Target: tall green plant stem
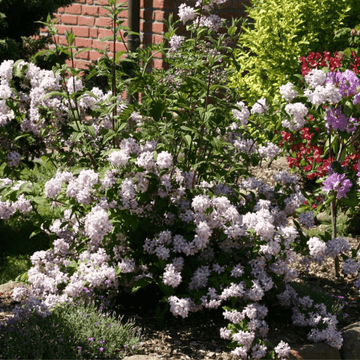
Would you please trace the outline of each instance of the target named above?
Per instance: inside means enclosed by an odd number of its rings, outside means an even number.
[[[332,237],[334,240],[337,236],[337,206],[336,201],[337,203],[336,196],[331,203],[331,212],[332,232]],[[340,265],[339,262],[339,258],[337,255],[335,258],[335,277],[338,278],[340,277],[339,269]]]

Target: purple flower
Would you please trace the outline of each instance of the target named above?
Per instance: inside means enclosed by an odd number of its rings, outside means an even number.
[[[101,344],[105,343],[105,340],[101,340],[99,341]]]
[[[324,83],[330,83],[337,86],[341,95],[344,96],[356,95],[357,91],[356,90],[359,85],[360,87],[360,82],[355,73],[348,69],[344,72],[338,71],[334,73],[330,71],[327,75],[327,79]]]
[[[88,338],[88,341],[93,341],[94,339],[95,338],[92,337]]]
[[[126,349],[127,347],[127,345],[122,346]]]
[[[104,349],[105,348],[101,347],[100,346],[99,351],[103,351]]]
[[[331,107],[330,109],[326,110],[326,114],[325,119],[327,121],[326,126],[328,129],[331,125],[335,131],[339,129],[341,131],[345,131],[347,125],[349,125],[348,120],[345,116],[344,114],[340,113],[340,109],[339,108],[335,110]]]
[[[352,184],[349,179],[345,179],[346,174],[340,174],[334,173],[330,175],[329,175],[325,181],[324,183],[323,190],[327,192],[328,193],[332,190],[337,191],[337,198],[340,199],[343,197],[347,198],[346,192],[350,191],[351,186],[352,188]]]
[[[81,350],[83,348],[80,346],[78,346],[77,349]]]

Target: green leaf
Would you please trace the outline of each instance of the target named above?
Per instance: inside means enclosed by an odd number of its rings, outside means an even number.
[[[96,134],[95,129],[93,125],[89,125],[91,126],[87,126],[86,128],[88,132],[92,137],[94,139],[95,139],[97,135]]]
[[[65,35],[67,41],[70,46],[72,45],[75,39],[75,34],[68,31],[65,31],[64,35]]]
[[[74,57],[81,53],[85,51],[89,51],[93,49],[91,48],[83,48],[74,53]]]
[[[127,52],[123,50],[124,51],[118,51],[116,54],[115,59],[115,63],[118,63],[122,55],[126,54]]]
[[[189,148],[191,145],[192,139],[190,135],[185,135],[184,138],[186,144]]]
[[[42,230],[38,229],[34,231],[30,234],[29,239],[30,239],[38,234],[42,232]]]
[[[78,142],[79,140],[83,135],[83,133],[81,132],[74,132],[72,135],[72,141],[74,142]]]
[[[67,96],[67,94],[59,91],[54,91],[52,92],[51,92],[44,96],[41,100],[42,101],[53,96],[60,96],[66,98]]]
[[[105,135],[103,139],[104,139],[104,143],[108,142],[110,140],[116,135],[114,131],[113,130],[109,130],[107,134]]]
[[[29,284],[28,279],[28,275],[27,270],[26,272],[16,277],[15,280],[17,282],[23,282]]]
[[[139,280],[135,282],[134,281],[134,286],[132,288],[132,293],[134,293],[141,289],[146,287],[154,281],[152,278],[148,277],[144,277]]]
[[[43,197],[37,196],[38,197],[34,197],[32,200],[36,203],[40,205],[43,205],[47,203],[47,199]]]

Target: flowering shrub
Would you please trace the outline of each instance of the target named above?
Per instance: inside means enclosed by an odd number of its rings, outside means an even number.
[[[293,306],[295,324],[314,327],[308,338],[327,343],[339,349],[342,344],[341,334],[336,329],[337,320],[326,307],[298,297],[296,291],[288,284],[299,275],[288,266],[300,252],[304,265],[319,259],[318,255],[334,256],[349,249],[342,239],[335,239],[333,243],[307,248],[313,244],[298,228],[287,226],[287,217],[294,214],[305,200],[295,177],[284,171],[275,175],[276,187],[271,187],[251,176],[248,169],[262,158],[274,159],[281,150],[271,142],[262,147],[245,131],[252,113],[258,120],[271,109],[265,99],[260,99],[250,110],[226,84],[233,71],[229,66],[239,22],[233,20],[226,32],[217,31],[226,23],[210,11],[220,1],[203,0],[194,7],[180,6],[180,20],[188,23],[189,37],[180,39],[170,18],[169,31],[165,36],[170,46],[160,45],[155,49],[162,53],[169,65],[169,70],[147,72],[146,67],[153,55],[154,47],[130,54],[134,60],[134,78],[124,80],[120,75],[113,79],[112,90],[105,94],[98,88],[86,89],[75,70],[60,66],[52,75],[26,62],[0,64],[0,75],[6,98],[1,99],[3,136],[11,140],[20,157],[8,157],[9,149],[1,151],[7,178],[1,179],[1,219],[16,215],[21,211],[33,211],[40,203],[58,207],[60,216],[51,223],[42,223],[40,228],[52,238],[51,249],[34,253],[31,259],[33,266],[27,273],[35,310],[41,317],[48,314],[39,304],[52,310],[66,303],[76,304],[89,301],[106,292],[111,300],[125,292],[134,292],[154,283],[164,295],[157,312],[164,314],[169,310],[175,316],[187,317],[192,312],[224,306],[224,317],[231,322],[227,328],[221,329],[220,336],[231,341],[229,345],[236,356],[257,358],[285,358],[291,349],[283,340],[276,347],[267,340],[268,326],[264,319],[267,313],[266,299],[277,297],[282,306]],[[56,164],[57,172],[44,182],[21,182],[21,166],[26,166],[23,159],[32,160],[17,144],[18,136],[31,137],[33,133],[56,150],[42,157]],[[295,120],[284,124],[297,127],[304,122],[307,110],[302,104],[286,108]],[[135,101],[133,105],[122,103],[120,90],[125,88],[131,93],[141,91],[141,102]],[[310,227],[314,224],[313,213],[309,212],[298,219],[306,226]],[[13,294],[14,299],[21,300],[27,291],[18,287]],[[25,91],[8,93],[17,80]],[[119,9],[112,0],[108,3],[113,17]],[[10,130],[6,125],[14,119],[21,125]],[[92,124],[86,124],[82,117],[91,112]],[[69,46],[75,40],[71,33],[67,35]],[[65,77],[66,70],[72,74],[70,78]],[[20,203],[13,201],[22,195]]]
[[[309,114],[306,126],[301,128],[299,132],[293,133],[285,131],[281,132],[282,140],[278,145],[293,155],[287,158],[289,166],[297,168],[303,172],[310,180],[323,177],[327,174],[329,166],[334,159],[324,154],[325,141],[324,135],[320,133],[321,126],[314,120],[314,116]],[[343,54],[335,52],[333,58],[329,52],[319,53],[311,53],[306,57],[300,57],[302,64],[301,70],[304,77],[308,76],[306,81],[316,90],[312,93],[309,93],[308,99],[315,105],[320,105],[325,101],[327,96],[325,92],[320,92],[321,87],[317,89],[318,82],[325,81],[326,75],[323,70],[329,69],[332,73],[340,70],[346,71],[346,65],[356,74],[359,72],[360,58],[356,57],[354,50],[348,60]],[[347,122],[344,115],[339,116],[341,109],[337,109],[335,115],[329,108],[326,111],[328,122],[335,125],[334,129],[347,130],[351,131],[351,128],[345,129]],[[341,164],[357,172],[357,163],[360,158],[360,150],[353,148],[356,151],[346,156]],[[286,101],[294,100],[296,91],[292,89],[292,85],[286,85],[279,89],[282,95]],[[345,83],[349,80],[344,76],[341,82],[340,72],[337,72],[333,81],[342,83],[347,92]],[[348,79],[354,84],[356,84],[356,77]],[[351,117],[350,122],[355,125],[356,119]],[[351,76],[351,72],[345,73],[345,76]],[[329,83],[326,87],[331,90],[331,84]],[[340,90],[340,95],[347,95]],[[291,90],[293,96],[288,95]]]

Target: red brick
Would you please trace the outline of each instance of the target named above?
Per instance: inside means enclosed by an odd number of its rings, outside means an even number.
[[[128,17],[128,10],[123,10],[120,14],[119,12],[118,18],[121,19],[127,19]]]
[[[63,24],[67,24],[76,25],[77,23],[77,18],[79,17],[72,15],[62,15],[61,18],[61,20]]]
[[[82,8],[82,13],[83,15],[87,15],[98,16],[99,12],[99,7],[95,5],[93,6],[87,5],[83,5]]]
[[[59,44],[62,45],[68,45],[66,38],[63,36],[59,36]]]
[[[162,69],[163,65],[163,60],[154,59],[154,63],[153,68],[158,69]]]
[[[153,23],[152,26],[152,32],[155,33],[159,34],[163,34],[166,29],[165,24],[159,23]]]
[[[81,38],[76,38],[75,41],[75,46],[82,47],[84,48],[85,47],[89,48],[93,46],[92,45],[93,40],[89,39]]]
[[[86,0],[76,0],[77,3],[86,3]]]
[[[65,8],[63,7],[61,7],[57,9],[57,12],[60,13],[64,13],[65,12]]]
[[[107,36],[112,36],[113,34],[111,30],[105,29],[98,29],[98,37],[101,39]]]
[[[108,0],[96,0],[96,3],[99,5],[106,5],[104,6],[108,5]]]
[[[71,27],[62,25],[57,25],[56,27],[58,31],[59,32],[57,33],[61,35],[65,33],[65,31],[71,31]]]
[[[117,42],[115,45],[115,52],[122,51],[126,51],[126,48],[124,44],[120,42]],[[112,42],[107,42],[107,48],[109,53],[113,54],[114,47]]]
[[[103,17],[107,17],[105,16],[110,13],[109,12],[108,10],[103,8],[104,7],[99,7],[99,15]]]
[[[95,18],[94,17],[84,16],[79,16],[78,19],[78,25],[84,25],[92,27],[93,26],[95,22]]]
[[[89,58],[91,61],[95,61],[101,57],[104,56],[96,51],[90,51],[90,55]]]
[[[93,38],[98,38],[98,29],[96,28],[90,28],[90,37]]]
[[[75,66],[80,69],[87,69],[88,67],[89,62],[87,61],[78,60],[75,62]]]
[[[82,59],[89,60],[89,51],[84,51],[76,55],[76,59]]]
[[[164,12],[160,10],[157,10],[153,12],[154,16],[154,19],[158,21],[163,21],[164,19]]]
[[[172,9],[174,8],[174,4],[173,0],[151,0],[152,4],[151,8],[152,7],[162,9]],[[145,0],[145,6],[146,4],[146,3],[150,0]]]
[[[103,50],[107,45],[107,50],[110,50],[110,45],[111,43],[106,41],[102,43],[100,43],[100,40],[93,40],[93,49],[97,48]]]
[[[42,32],[48,33],[49,29],[48,31],[48,27],[45,26],[45,27],[39,29],[41,33]]]
[[[87,27],[73,27],[72,30],[75,35],[81,37],[89,37],[89,28]]]
[[[87,4],[93,4],[93,0],[87,0]]]
[[[77,4],[73,4],[65,8],[65,12],[68,14],[81,14],[82,12],[82,5]]]
[[[113,25],[113,21],[109,18],[97,18],[95,22],[95,25],[100,27],[104,27],[111,26]]]

